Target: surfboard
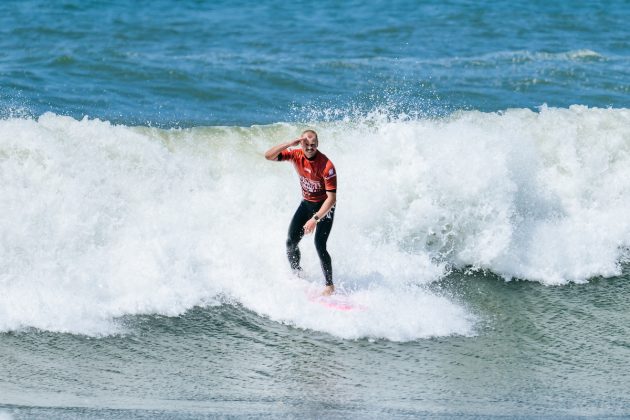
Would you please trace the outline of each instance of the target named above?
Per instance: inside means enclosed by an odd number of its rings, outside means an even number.
[[[339,294],[334,294],[329,296],[325,296],[313,294],[309,295],[309,301],[316,303],[328,308],[340,311],[350,311],[363,309],[363,307],[352,302],[348,296]]]

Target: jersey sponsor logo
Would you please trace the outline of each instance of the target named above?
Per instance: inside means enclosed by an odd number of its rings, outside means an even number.
[[[328,173],[328,176],[323,178],[327,180],[329,179],[335,176],[336,176],[335,172],[333,168],[331,168]]]
[[[320,182],[312,180],[308,178],[301,176],[300,177],[300,183],[303,190],[308,192],[311,193],[317,192],[322,190],[322,186]]]

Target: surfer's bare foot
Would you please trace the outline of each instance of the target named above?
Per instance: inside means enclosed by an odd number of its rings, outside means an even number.
[[[321,294],[323,296],[329,296],[333,294],[335,289],[334,286],[335,285],[326,285],[324,289]]]

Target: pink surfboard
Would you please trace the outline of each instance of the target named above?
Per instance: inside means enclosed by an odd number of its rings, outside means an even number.
[[[350,311],[360,309],[364,309],[359,305],[354,304],[347,296],[341,295],[332,295],[328,296],[316,295],[309,295],[309,300],[312,302],[317,303],[325,307],[341,311]]]

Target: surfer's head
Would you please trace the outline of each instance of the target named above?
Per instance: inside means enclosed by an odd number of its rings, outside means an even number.
[[[314,157],[317,152],[318,142],[318,137],[316,132],[311,129],[307,129],[302,134],[302,139],[301,146],[304,152],[304,155],[309,159]]]

